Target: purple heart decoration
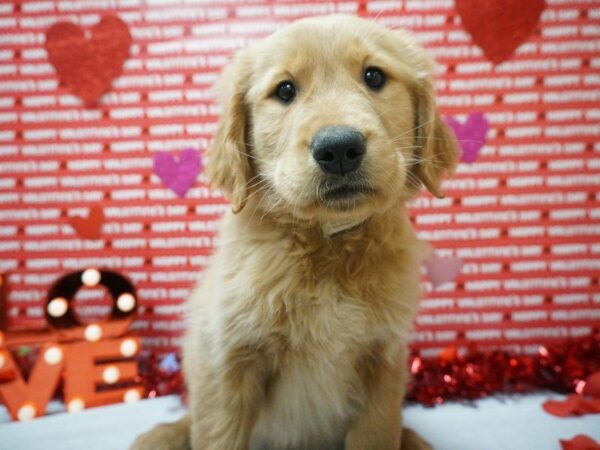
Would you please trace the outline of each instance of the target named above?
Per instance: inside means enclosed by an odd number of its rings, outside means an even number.
[[[446,124],[452,129],[459,144],[462,150],[461,162],[472,163],[476,160],[478,153],[485,143],[487,133],[489,129],[489,124],[482,112],[470,113],[465,123],[461,123],[452,117],[446,117]]]
[[[180,197],[184,198],[188,191],[194,184],[202,166],[199,153],[196,149],[188,148],[181,152],[177,161],[169,152],[159,152],[154,156],[153,165],[154,172],[166,186],[174,192]]]
[[[424,263],[429,278],[434,286],[437,287],[446,283],[454,281],[462,269],[463,261],[461,258],[449,257],[441,257],[435,252],[431,252]]]

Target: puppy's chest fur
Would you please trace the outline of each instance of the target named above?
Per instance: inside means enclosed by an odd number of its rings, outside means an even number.
[[[310,299],[317,304],[297,307],[286,312],[286,319],[280,319],[272,331],[276,337],[267,353],[270,357],[272,366],[266,389],[266,399],[255,428],[255,434],[261,441],[269,443],[274,448],[317,448],[330,440],[343,438],[343,430],[358,401],[358,379],[354,365],[359,349],[364,347],[368,341],[366,313],[361,308],[343,300],[324,304],[315,299]]]
[[[221,311],[228,330],[234,330],[230,340],[224,339],[221,344],[255,347],[266,359],[267,368],[266,399],[258,416],[253,439],[272,448],[329,448],[328,441],[343,439],[346,426],[365,398],[359,372],[361,359],[368,355],[373,346],[391,341],[400,347],[410,321],[416,289],[417,274],[407,268],[413,256],[391,246],[371,246],[367,243],[356,242],[352,245],[323,246],[313,251],[296,242],[284,241],[276,245],[256,245],[246,258],[238,258],[239,266],[229,276],[236,278],[235,285],[247,287],[226,301]],[[270,261],[269,267],[257,272],[257,261]]]

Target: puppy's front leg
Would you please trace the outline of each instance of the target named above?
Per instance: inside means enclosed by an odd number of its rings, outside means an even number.
[[[191,438],[192,450],[248,450],[251,432],[259,413],[260,406],[264,398],[264,365],[260,354],[248,348],[231,351],[227,358],[226,363],[220,372],[212,371],[200,380],[190,381],[199,384],[190,393],[192,418],[191,429]]]
[[[399,450],[402,430],[401,417],[401,410],[405,388],[406,374],[405,351],[399,347],[394,349],[386,348],[382,345],[374,346],[368,354],[359,361],[359,369],[366,396],[366,400],[362,410],[357,417],[351,424],[345,439],[345,450]]]

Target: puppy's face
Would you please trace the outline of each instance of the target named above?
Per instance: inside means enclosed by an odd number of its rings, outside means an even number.
[[[332,16],[301,20],[238,55],[226,72],[226,104],[219,130],[210,151],[209,176],[217,186],[226,189],[238,210],[244,205],[247,198],[255,196],[260,207],[271,214],[324,222],[332,220],[362,220],[411,196],[422,182],[435,194],[439,196],[439,175],[455,163],[454,141],[437,115],[429,76],[430,64],[421,50],[407,35],[382,29],[367,21],[353,17]]]

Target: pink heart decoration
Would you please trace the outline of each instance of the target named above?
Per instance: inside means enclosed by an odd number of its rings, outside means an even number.
[[[188,191],[194,184],[202,166],[200,156],[197,150],[188,147],[181,152],[177,161],[169,152],[159,152],[154,156],[153,165],[154,172],[166,186],[174,192],[180,197],[184,198]]]
[[[454,281],[461,270],[463,265],[463,261],[461,258],[449,257],[442,258],[435,252],[431,252],[427,259],[425,259],[424,264],[428,275],[435,288],[448,282]]]
[[[483,113],[478,112],[470,114],[464,124],[462,124],[452,117],[446,117],[446,123],[453,131],[460,146],[462,151],[461,162],[472,163],[476,160],[478,153],[485,143],[487,133],[489,129],[489,124]]]

